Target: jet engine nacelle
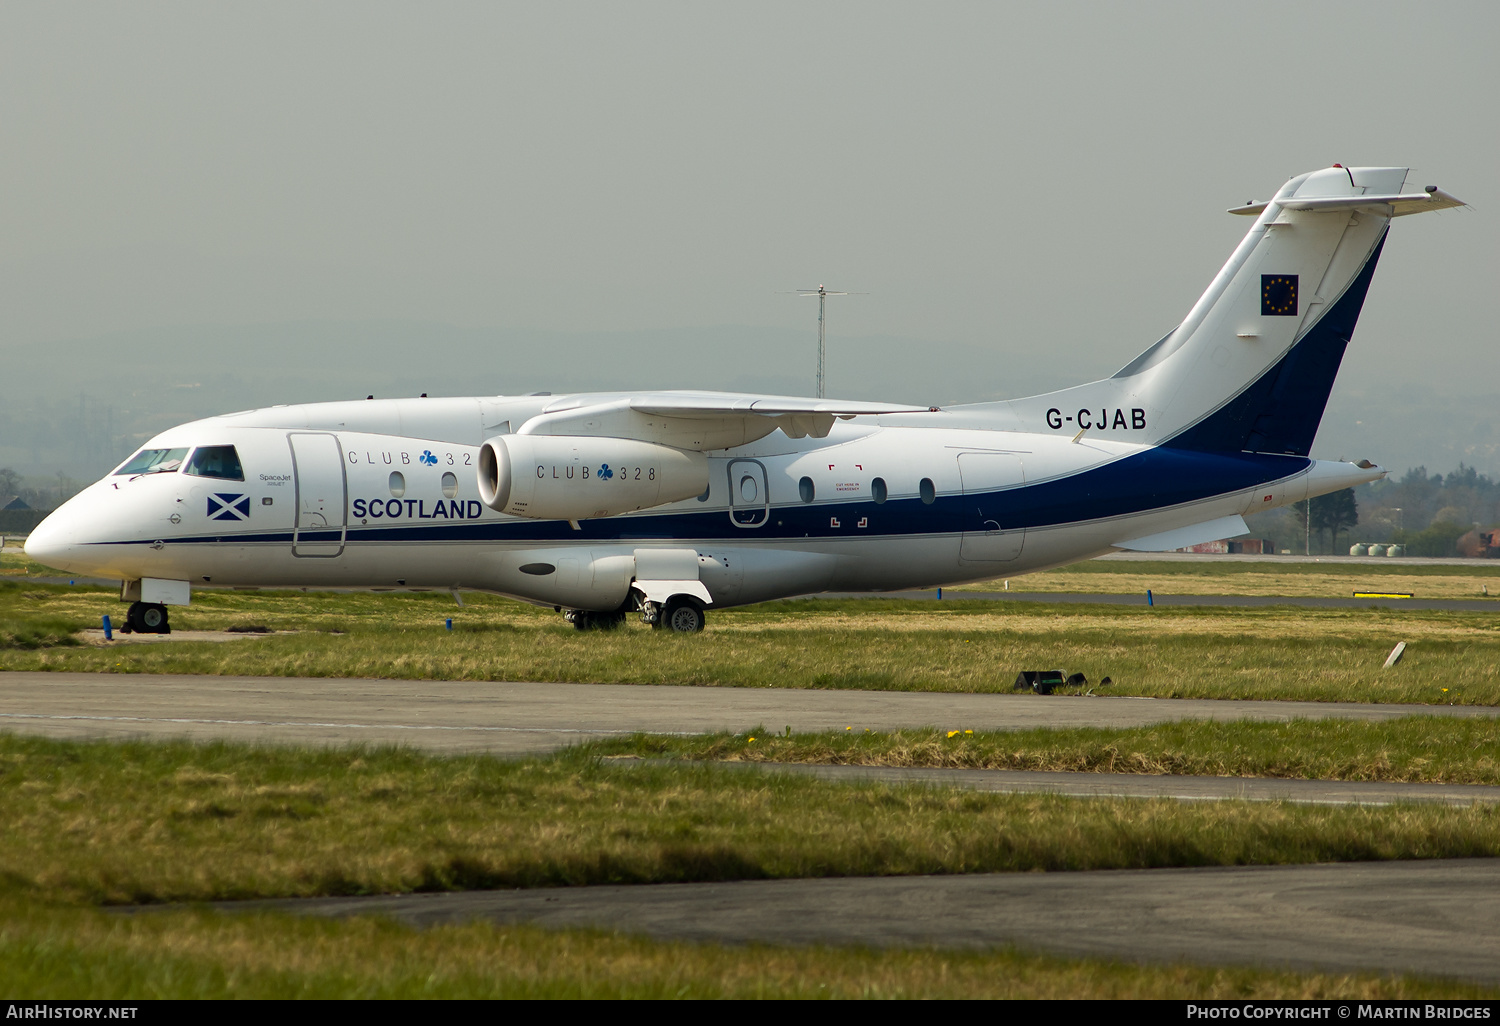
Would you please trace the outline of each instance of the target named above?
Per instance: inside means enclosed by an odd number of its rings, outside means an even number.
[[[618,515],[702,495],[708,488],[708,459],[701,453],[625,438],[510,434],[486,440],[479,452],[478,488],[482,501],[496,511],[529,518],[578,520]]]

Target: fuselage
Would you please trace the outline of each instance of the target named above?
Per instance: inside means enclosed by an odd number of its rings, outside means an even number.
[[[837,423],[825,438],[791,438],[782,432],[708,455],[708,486],[702,495],[635,513],[569,522],[505,515],[481,503],[476,478],[481,443],[533,418],[557,398],[375,400],[271,408],[197,421],[162,433],[144,447],[158,462],[141,470],[139,457],[83,491],[54,513],[27,543],[33,557],[78,574],[188,582],[192,586],[477,588],[549,605],[601,610],[619,608],[652,550],[695,551],[699,578],[716,608],[826,590],[885,591],[1018,575],[1107,552],[1123,541],[1296,501],[1315,493],[1380,473],[1293,456],[1191,452],[1132,442],[1126,430],[1075,439],[1071,423],[1053,433],[985,429],[986,408],[860,417]],[[580,460],[532,471],[580,491],[612,487],[584,452]]]

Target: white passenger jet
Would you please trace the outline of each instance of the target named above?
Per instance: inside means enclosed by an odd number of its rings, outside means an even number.
[[[30,535],[25,549],[34,560],[80,574],[119,578],[132,630],[166,632],[168,605],[188,603],[193,585],[479,589],[556,607],[579,629],[613,627],[634,610],[654,626],[689,632],[703,628],[706,610],[828,590],[886,591],[1018,575],[1119,550],[1166,550],[1247,532],[1242,516],[1376,479],[1385,472],[1372,464],[1311,460],[1309,452],[1393,217],[1464,205],[1440,189],[1407,190],[1407,169],[1334,167],[1293,177],[1267,202],[1232,208],[1254,225],[1180,325],[1110,378],[1036,397],[943,408],[687,391],[345,401],[258,409],[196,421],[159,434],[115,471],[64,504]]]

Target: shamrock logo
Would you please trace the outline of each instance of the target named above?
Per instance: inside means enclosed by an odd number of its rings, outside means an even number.
[[[614,472],[609,468],[608,464],[602,464],[597,473],[597,478],[604,480],[609,480],[614,476]]]
[[[429,450],[424,450],[419,457],[419,462],[431,466],[437,465],[439,459]]]

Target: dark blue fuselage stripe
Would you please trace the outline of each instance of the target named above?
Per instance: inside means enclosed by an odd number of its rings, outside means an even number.
[[[564,521],[454,521],[373,526],[350,525],[344,537],[348,543],[521,541],[554,542],[690,539],[730,543],[775,538],[838,538],[947,534],[986,530],[986,521],[996,521],[1005,529],[1040,528],[1107,519],[1177,506],[1242,491],[1300,473],[1312,462],[1302,457],[1244,453],[1207,453],[1175,448],[1155,448],[1070,476],[1032,485],[974,494],[941,496],[930,506],[913,497],[876,504],[871,500],[772,507],[768,520],[760,527],[736,528],[724,508],[675,514],[623,516],[581,521],[577,531]],[[202,536],[170,539],[171,543],[292,543],[292,531]],[[337,542],[340,531],[301,532],[299,542]],[[121,540],[99,544],[151,544],[153,540]]]

